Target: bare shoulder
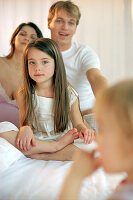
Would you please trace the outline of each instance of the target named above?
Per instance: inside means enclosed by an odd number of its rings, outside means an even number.
[[[6,64],[6,57],[0,57],[0,64]]]
[[[8,61],[6,61],[6,57],[0,57],[0,69],[1,71],[5,71],[8,67],[9,63],[8,65]]]
[[[4,83],[3,84],[3,85],[7,84],[7,80],[6,82],[5,79],[5,78],[7,75],[7,71],[8,65],[4,60],[5,57],[0,57],[0,81]],[[5,82],[3,82],[4,80]],[[4,87],[5,87],[5,86],[4,85]]]

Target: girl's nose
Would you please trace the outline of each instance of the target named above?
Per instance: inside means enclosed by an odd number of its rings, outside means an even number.
[[[35,70],[38,71],[40,71],[40,67],[39,64],[36,64]]]

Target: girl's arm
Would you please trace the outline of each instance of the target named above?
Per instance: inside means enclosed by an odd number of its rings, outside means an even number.
[[[17,99],[16,97],[18,108],[19,106],[19,113],[20,125],[20,129],[17,135],[16,140],[16,144],[17,148],[21,149],[23,151],[29,151],[31,147],[32,146],[36,146],[36,142],[34,137],[33,132],[30,126],[26,125],[28,126],[22,126],[25,114],[24,98],[23,89],[20,89],[17,95]]]
[[[95,132],[90,126],[89,128],[89,123],[87,126],[83,119],[81,115],[80,109],[79,106],[79,99],[77,98],[75,102],[72,104],[71,109],[70,116],[71,114],[71,119],[73,126],[73,127],[77,128],[77,129],[79,132],[79,136],[82,140],[84,137],[84,142],[86,143],[90,143],[94,140],[95,136]]]
[[[20,130],[17,135],[16,142],[16,144],[17,148],[21,149],[21,150],[26,152],[27,151],[29,152],[31,148],[36,146],[36,140],[35,140],[33,132],[30,126],[22,126],[22,125],[24,118],[25,112],[24,99],[23,90],[20,90],[17,97],[17,101],[19,108],[20,122],[20,126],[21,126]],[[41,153],[48,152],[54,152],[58,151],[62,149],[69,144],[73,143],[74,141],[75,138],[76,140],[79,136],[78,135],[77,129],[73,129],[69,131],[64,135],[64,136],[57,141],[49,142],[45,142],[45,147],[41,152]]]
[[[77,132],[74,128],[67,133],[67,135],[64,135],[65,139],[63,139],[63,136],[60,140],[56,141],[44,141],[36,139],[35,138],[36,146],[31,146],[31,147],[29,151],[23,151],[19,148],[16,145],[16,140],[18,132],[14,131],[10,131],[1,133],[0,136],[1,137],[5,139],[14,146],[16,147],[23,152],[23,154],[27,156],[31,156],[32,158],[32,155],[38,154],[42,155],[44,153],[51,153],[58,152],[59,150],[63,151],[62,150],[68,143],[68,137],[69,139],[69,143],[73,141],[76,136],[77,134]],[[64,153],[63,152],[62,159],[63,160]],[[60,156],[59,154],[58,158],[60,159],[61,154]],[[58,160],[57,157],[57,156],[54,157]],[[45,160],[48,158],[43,159]],[[72,139],[73,136],[73,140]],[[25,127],[24,128],[25,130]]]

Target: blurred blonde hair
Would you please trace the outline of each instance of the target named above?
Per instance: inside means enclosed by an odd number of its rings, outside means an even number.
[[[97,111],[100,107],[100,109],[105,107],[114,112],[114,114],[118,123],[118,124],[124,133],[131,135],[133,134],[133,80],[124,80],[104,90],[98,95],[95,106],[95,111]]]

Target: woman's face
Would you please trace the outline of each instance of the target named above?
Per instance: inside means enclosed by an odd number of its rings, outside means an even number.
[[[27,25],[23,26],[22,28],[18,33],[14,40],[15,46],[15,51],[22,53],[23,53],[24,50],[27,44],[32,41],[36,39],[37,38],[37,34],[34,28],[31,27]]]
[[[96,108],[96,118],[98,126],[98,131],[99,129],[97,141],[98,141],[98,148],[101,154],[102,162],[102,164],[106,172],[113,173],[115,173],[123,171],[128,171],[129,165],[131,165],[130,160],[131,162],[132,146],[130,140],[125,132],[122,130],[121,125],[118,121],[117,117],[114,110],[102,103]]]

